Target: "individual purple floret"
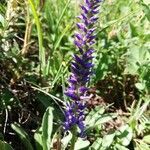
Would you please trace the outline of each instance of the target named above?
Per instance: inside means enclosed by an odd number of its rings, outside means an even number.
[[[93,56],[92,55],[94,51],[93,47],[92,47],[95,42],[95,32],[96,28],[95,25],[98,18],[99,9],[99,5],[101,1],[102,0],[84,0],[84,4],[82,5],[81,6],[82,13],[81,14],[78,18],[80,19],[80,23],[76,23],[79,30],[76,34],[75,32],[75,38],[74,42],[79,51],[79,54],[75,54],[73,57],[74,61],[71,64],[71,74],[69,80],[69,86],[66,91],[65,94],[72,100],[71,102],[66,104],[65,117],[64,129],[66,130],[70,130],[75,125],[79,127],[80,131],[80,135],[82,136],[84,132],[84,122],[83,124],[84,118],[85,118],[84,113],[86,106],[86,100],[88,100],[87,90],[88,92],[87,84],[90,79],[90,75],[92,74],[92,66],[93,68],[92,60]]]

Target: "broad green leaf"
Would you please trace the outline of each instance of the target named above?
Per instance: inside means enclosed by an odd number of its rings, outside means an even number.
[[[113,142],[115,135],[115,131],[114,133],[108,134],[104,136],[102,143],[102,145],[101,149],[106,149],[110,147],[110,146]]]
[[[145,87],[144,82],[143,84],[141,83],[136,83],[135,85],[139,90],[143,90]]]
[[[13,150],[13,149],[9,144],[5,142],[0,140],[0,150]]]
[[[146,135],[145,137],[144,135],[143,141],[148,144],[150,144],[150,135]]]
[[[138,72],[139,68],[143,66],[144,64],[148,63],[149,60],[150,62],[150,54],[146,47],[142,46],[131,45],[130,48],[126,54],[127,55],[126,59],[127,63],[124,73],[126,74],[130,74],[135,75],[140,73]]]
[[[61,141],[62,145],[62,150],[66,150],[67,146],[71,140],[72,138],[72,134],[69,130],[68,132],[68,135],[64,137]]]
[[[94,126],[97,119],[97,117],[98,119],[100,115],[104,113],[105,110],[104,107],[97,107],[91,111],[87,116],[85,120],[85,124],[89,126],[90,127]]]
[[[125,70],[124,71],[125,74],[129,74],[136,75],[139,68],[136,64],[134,64],[128,63],[126,66]]]
[[[117,137],[118,137],[118,141],[121,142],[122,145],[127,146],[129,145],[132,139],[133,135],[133,133],[131,127],[129,125],[125,125],[121,127],[120,128],[116,133]]]
[[[31,150],[33,150],[33,148],[30,142],[30,139],[28,135],[20,125],[16,123],[12,124],[11,125],[12,129],[16,132],[22,141],[24,145],[26,148],[26,149]]]
[[[48,107],[43,117],[42,122],[42,136],[43,146],[43,150],[50,150],[51,145],[51,141],[53,126],[53,109],[52,107]]]
[[[117,143],[118,144],[115,144],[114,148],[116,148],[118,150],[130,150],[124,146],[121,145]]]
[[[89,150],[100,150],[100,149],[102,142],[102,138],[97,138],[95,142],[94,140],[94,143],[90,146]]]
[[[99,107],[99,106],[97,107],[91,111],[88,115],[85,120],[85,124],[86,124],[88,128],[90,128],[94,127],[99,126],[99,125],[109,121],[112,120],[112,119],[117,117],[117,114],[102,114],[105,112],[105,108],[103,107]]]
[[[150,148],[150,146],[144,142],[140,142],[140,145],[138,145],[139,149],[140,150],[149,150]]]
[[[39,150],[43,150],[42,145],[42,128],[38,128],[40,129],[37,129],[34,135],[34,137],[36,145],[36,149]]]
[[[117,117],[117,114],[104,114],[100,116],[95,123],[95,125],[97,125],[105,123]]]
[[[41,92],[36,92],[36,95],[35,96],[37,99],[38,100],[45,106],[45,108],[49,107],[52,103],[52,99],[48,96],[45,94]]]
[[[126,6],[124,6],[122,5],[120,9],[122,14],[125,15],[129,14],[131,8]]]
[[[0,28],[2,23],[3,27],[4,25],[4,21],[5,21],[4,17],[0,14]]]
[[[74,150],[79,150],[87,147],[91,144],[90,143],[88,140],[83,140],[82,138],[78,138],[75,144],[75,146]]]
[[[137,29],[134,24],[130,23],[130,28],[132,37],[138,36],[138,32]]]
[[[10,103],[13,102],[15,98],[14,97],[12,93],[7,89],[4,89],[2,93],[2,98],[4,101],[6,105],[12,104]]]

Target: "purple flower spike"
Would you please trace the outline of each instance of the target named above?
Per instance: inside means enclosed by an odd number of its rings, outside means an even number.
[[[92,73],[93,64],[92,61],[93,57],[92,55],[94,51],[93,47],[92,47],[95,42],[95,29],[96,31],[95,23],[97,22],[98,18],[99,8],[101,0],[84,0],[84,4],[81,5],[81,15],[77,18],[79,18],[80,22],[76,24],[79,30],[79,31],[75,33],[75,38],[74,43],[77,48],[78,48],[79,52],[79,54],[72,55],[74,60],[71,64],[71,74],[69,80],[69,86],[66,91],[65,93],[71,100],[71,102],[66,104],[65,115],[64,129],[67,130],[71,130],[73,126],[77,126],[80,130],[79,136],[82,137],[86,134],[84,134],[85,127],[84,122],[85,116],[86,102],[90,97],[87,93],[88,89],[87,85],[89,80],[90,80],[90,76]]]

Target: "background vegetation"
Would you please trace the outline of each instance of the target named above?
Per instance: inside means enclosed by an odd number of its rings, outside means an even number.
[[[11,149],[20,150],[46,150],[50,149],[57,150],[69,149],[72,134],[69,132],[65,134],[61,131],[61,125],[64,119],[63,112],[64,104],[67,100],[63,93],[67,84],[67,80],[70,70],[70,62],[72,58],[72,54],[76,52],[73,42],[73,36],[76,26],[76,17],[80,12],[79,5],[81,0],[1,0],[0,3],[0,148],[3,150]],[[75,149],[96,150],[150,150],[150,111],[149,107],[150,97],[150,4],[149,0],[105,0],[102,4],[100,17],[98,25],[98,31],[95,57],[94,62],[95,66],[94,68],[95,74],[90,83],[90,90],[91,98],[88,103],[87,115],[85,121],[87,129],[87,139],[78,139],[76,145]]]

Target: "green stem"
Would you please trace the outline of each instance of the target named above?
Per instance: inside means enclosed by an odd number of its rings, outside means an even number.
[[[75,126],[73,129],[72,135],[73,134],[71,141],[71,145],[70,150],[74,150],[76,141],[77,139],[76,132],[77,134],[77,128]]]

